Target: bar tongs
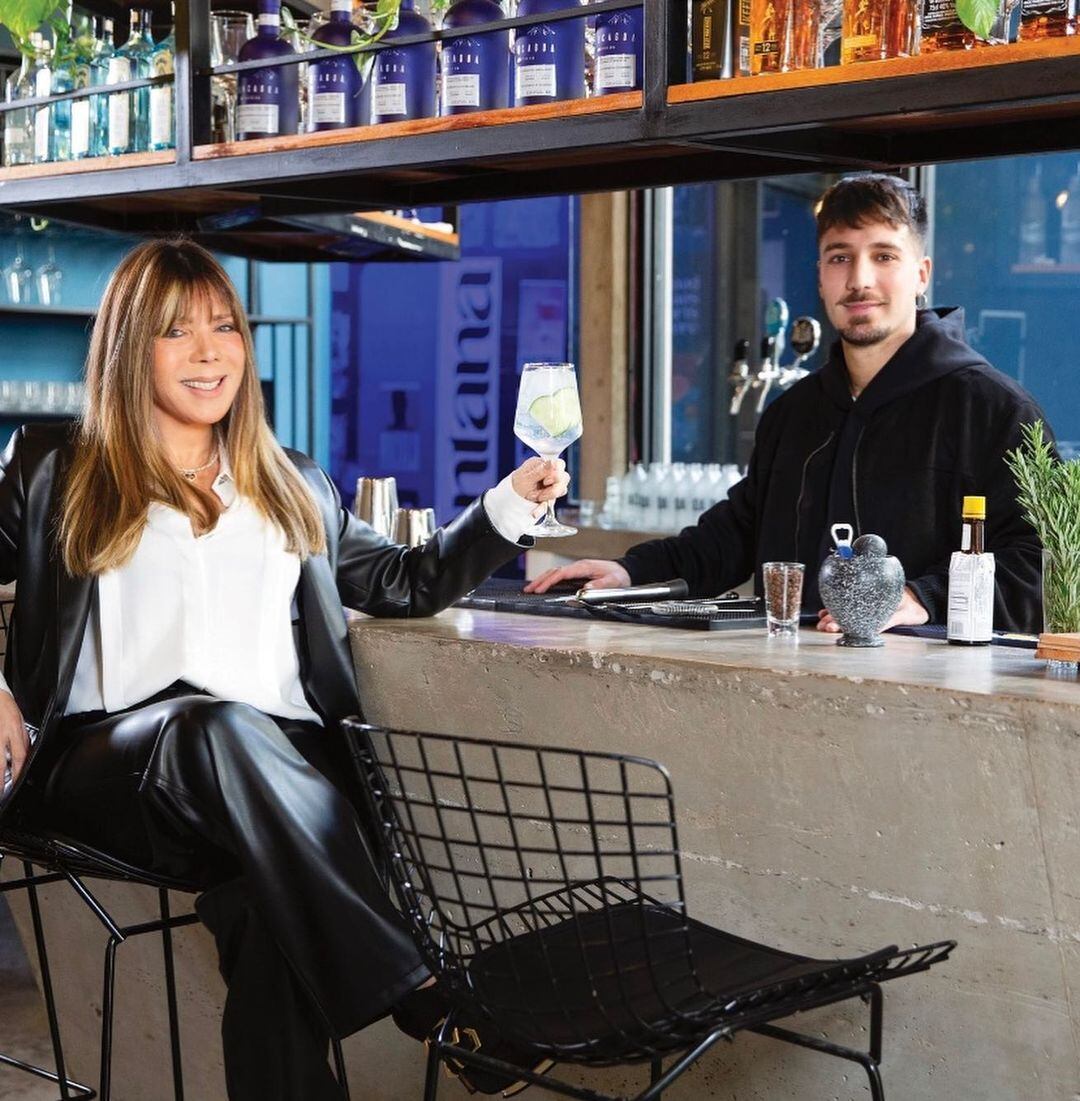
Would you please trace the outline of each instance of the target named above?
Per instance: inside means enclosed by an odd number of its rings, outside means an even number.
[[[578,603],[588,606],[597,606],[610,603],[643,602],[684,599],[688,596],[689,590],[686,580],[678,577],[667,581],[616,588],[591,589],[583,588],[571,595],[548,599],[548,603]]]

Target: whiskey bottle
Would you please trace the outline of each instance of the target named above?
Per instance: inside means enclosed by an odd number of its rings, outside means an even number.
[[[1021,17],[1019,35],[1020,40],[1033,40],[1072,35],[1076,32],[1077,0],[1021,0]]]
[[[796,70],[821,67],[822,61],[821,38],[821,25],[822,5],[821,0],[794,0],[791,30],[789,37],[789,48],[787,56],[782,56],[782,70]]]
[[[733,74],[737,76],[751,76],[751,45],[750,34],[751,12],[751,0],[732,0],[731,41],[732,64]]]
[[[886,25],[885,57],[907,57],[919,52],[919,0],[889,0]]]
[[[924,0],[921,24],[920,53],[929,53],[943,50],[970,49],[977,45],[981,44],[973,32],[960,21],[956,8],[956,0]]]
[[[786,67],[784,58],[789,57],[792,19],[792,0],[751,0],[750,21],[750,67],[752,75],[783,71]]]
[[[988,645],[992,637],[994,602],[994,555],[985,551],[985,531],[986,499],[980,496],[965,496],[963,500],[961,549],[952,554],[949,573],[947,623],[947,638],[950,643],[961,645]]]
[[[727,18],[731,8],[722,0],[693,0],[691,33],[692,47],[692,80],[697,81],[722,78],[730,75],[730,59],[727,48],[731,40],[727,26]]]
[[[889,0],[844,0],[842,23],[841,54],[841,64],[880,60],[886,56],[886,46]]]

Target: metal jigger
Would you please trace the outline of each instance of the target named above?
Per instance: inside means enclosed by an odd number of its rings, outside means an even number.
[[[436,529],[434,509],[430,508],[398,508],[395,513],[393,533],[394,542],[412,547],[424,544],[432,537]]]
[[[398,500],[395,477],[362,477],[358,479],[354,509],[356,516],[367,523],[377,532],[390,537],[394,527],[395,514],[398,510]]]

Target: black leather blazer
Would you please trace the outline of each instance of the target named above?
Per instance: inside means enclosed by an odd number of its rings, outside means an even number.
[[[298,647],[302,684],[311,706],[329,723],[360,711],[343,605],[377,616],[413,617],[431,615],[449,605],[533,542],[528,536],[517,546],[495,532],[480,501],[476,501],[422,547],[408,549],[381,535],[343,509],[337,490],[325,472],[308,457],[289,451],[289,456],[311,489],[324,519],[327,553],[310,556],[302,563],[297,593],[300,622]],[[26,425],[16,431],[0,459],[0,584],[17,580],[14,617],[8,633],[4,672],[25,720],[42,731],[7,801],[9,806],[64,713],[97,579],[71,577],[63,567],[56,542],[61,480],[73,452],[75,425],[66,422]]]

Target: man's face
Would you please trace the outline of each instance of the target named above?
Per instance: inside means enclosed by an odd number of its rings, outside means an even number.
[[[907,226],[895,228],[885,222],[867,222],[860,227],[834,226],[825,232],[819,243],[819,289],[828,318],[847,344],[862,347],[880,343],[895,335],[909,336],[915,329],[916,299],[928,286],[931,262],[925,255],[920,241]]]

